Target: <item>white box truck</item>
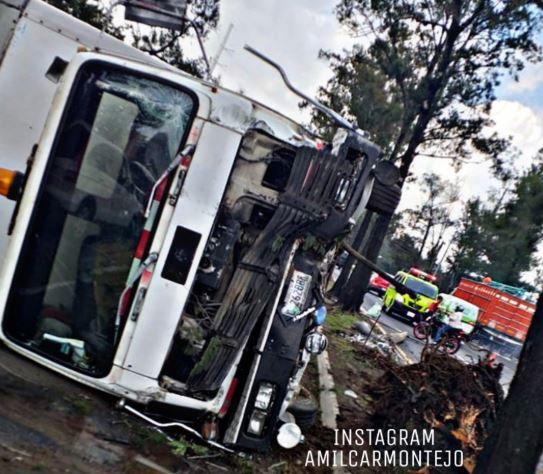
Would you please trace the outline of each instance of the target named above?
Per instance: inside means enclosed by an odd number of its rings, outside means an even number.
[[[184,427],[212,442],[242,450],[266,450],[279,430],[285,439],[300,434],[287,413],[310,355],[322,351],[327,341],[321,330],[325,316],[322,288],[326,257],[366,204],[380,150],[329,110],[339,129],[332,144],[320,143],[300,125],[261,104],[174,69],[37,0],[0,0],[0,167],[0,192],[14,201],[14,208],[5,199],[0,209],[11,214],[11,223],[3,222],[9,235],[0,271],[0,339],[13,350],[67,377],[117,396],[130,407],[152,404],[176,406],[186,414]]]

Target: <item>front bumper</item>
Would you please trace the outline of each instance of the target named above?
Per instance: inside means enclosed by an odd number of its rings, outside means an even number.
[[[393,314],[407,319],[414,320],[419,318],[420,315],[424,317],[425,313],[411,307],[405,305],[396,301],[395,300],[389,310],[389,312]]]

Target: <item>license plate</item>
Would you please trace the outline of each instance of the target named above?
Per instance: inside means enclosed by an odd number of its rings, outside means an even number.
[[[411,311],[408,311],[407,314],[408,317],[414,317],[415,315],[415,313]]]
[[[298,271],[294,271],[286,296],[284,305],[281,311],[285,316],[294,317],[301,313],[310,289],[310,284],[312,279],[311,275],[306,274]]]

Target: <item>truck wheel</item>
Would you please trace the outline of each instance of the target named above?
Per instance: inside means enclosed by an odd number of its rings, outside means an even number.
[[[372,191],[366,207],[370,211],[383,215],[392,215],[396,209],[400,201],[401,195],[401,189],[398,185],[390,186],[385,186],[376,180],[374,182]]]
[[[296,398],[289,406],[287,411],[291,413],[294,417],[298,426],[303,430],[309,428],[315,424],[317,419],[318,409],[317,403],[311,398]]]

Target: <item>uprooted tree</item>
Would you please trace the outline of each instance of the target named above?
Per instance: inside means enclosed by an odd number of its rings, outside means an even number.
[[[330,60],[334,75],[320,93],[323,102],[357,121],[359,127],[369,132],[373,140],[383,148],[387,158],[399,165],[402,185],[408,178],[413,161],[418,156],[432,158],[451,158],[457,166],[476,153],[491,158],[495,169],[500,169],[502,154],[508,146],[508,140],[488,132],[492,122],[489,116],[495,90],[504,74],[516,75],[527,61],[539,61],[541,49],[535,41],[543,16],[538,1],[501,2],[486,0],[342,0],[337,7],[338,18],[361,42],[346,54],[322,53]],[[346,309],[357,309],[366,285],[368,272],[359,264],[340,293],[340,301]],[[382,243],[389,219],[381,216],[372,237],[372,254]],[[324,124],[324,119],[318,115],[314,117],[317,124]]]

